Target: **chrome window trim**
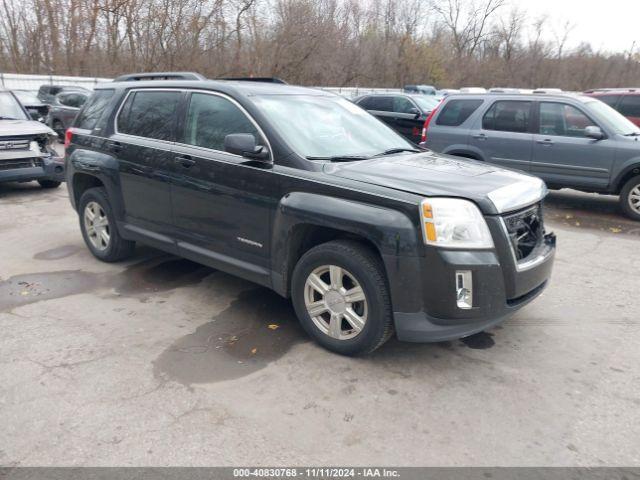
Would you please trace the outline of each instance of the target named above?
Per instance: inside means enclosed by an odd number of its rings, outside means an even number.
[[[274,163],[273,150],[267,136],[260,126],[244,107],[231,97],[220,92],[205,90],[194,88],[138,88],[130,89],[119,107],[114,120],[114,133],[135,139],[141,139],[160,142],[167,144],[192,148],[208,152],[222,154],[236,158],[246,158],[239,155],[221,150],[174,141],[170,141],[140,136],[119,132],[118,127],[118,122],[121,112],[129,97],[132,93],[140,91],[174,91],[188,93],[192,94],[197,93],[217,96],[225,99],[229,101],[240,110],[255,127],[267,144],[269,152],[269,163]],[[188,114],[188,105],[185,114],[185,119]]]

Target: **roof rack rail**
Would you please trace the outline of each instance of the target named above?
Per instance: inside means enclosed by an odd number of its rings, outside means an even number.
[[[283,80],[276,77],[225,77],[223,78],[219,78],[216,80],[235,81],[245,81],[260,82],[269,83],[284,84],[288,83]]]
[[[145,73],[139,73],[127,74],[119,76],[112,81],[117,82],[134,81],[157,80],[188,80],[199,81],[206,80],[206,77],[196,72],[147,72]]]

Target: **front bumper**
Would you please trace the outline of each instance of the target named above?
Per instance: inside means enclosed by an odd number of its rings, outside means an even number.
[[[397,257],[385,257],[387,271],[396,272],[390,275],[396,333],[399,340],[414,342],[438,342],[465,337],[484,330],[500,323],[541,294],[548,284],[555,254],[555,235],[547,233],[537,254],[536,261],[526,269],[517,268],[505,239],[503,244],[501,234],[493,237],[498,239],[495,250],[477,251],[461,251],[426,248],[424,257],[403,258]],[[472,308],[467,309],[458,307],[457,298],[456,271],[470,271],[472,276],[473,294]],[[498,232],[499,224],[493,225],[488,221],[491,230]],[[422,295],[416,295],[416,291],[421,291]]]
[[[64,158],[56,155],[40,156],[41,164],[37,166],[3,169],[0,162],[0,182],[23,182],[35,180],[49,180],[63,182],[65,179],[65,171]]]

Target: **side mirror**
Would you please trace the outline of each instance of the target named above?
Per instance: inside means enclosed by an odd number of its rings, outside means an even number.
[[[421,115],[421,113],[419,109],[414,107],[412,108],[410,108],[408,113],[414,115],[416,119],[420,117]]]
[[[256,160],[265,161],[269,160],[269,153],[266,147],[262,146],[256,144],[256,139],[253,134],[243,133],[225,135],[224,146],[225,151],[237,155]]]
[[[587,126],[585,129],[585,136],[596,140],[602,140],[605,136],[600,127],[596,126]]]

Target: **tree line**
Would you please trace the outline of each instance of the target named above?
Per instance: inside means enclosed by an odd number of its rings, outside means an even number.
[[[624,52],[596,52],[587,42],[568,50],[572,26],[568,23],[554,26],[550,17],[531,18],[526,12],[508,5],[505,0],[0,0],[0,71],[8,72],[112,77],[125,72],[195,70],[211,78],[234,76],[277,76],[291,83],[306,85],[398,87],[414,82],[453,88],[465,86],[550,87],[577,90],[605,86],[640,86],[640,54],[633,44]]]

